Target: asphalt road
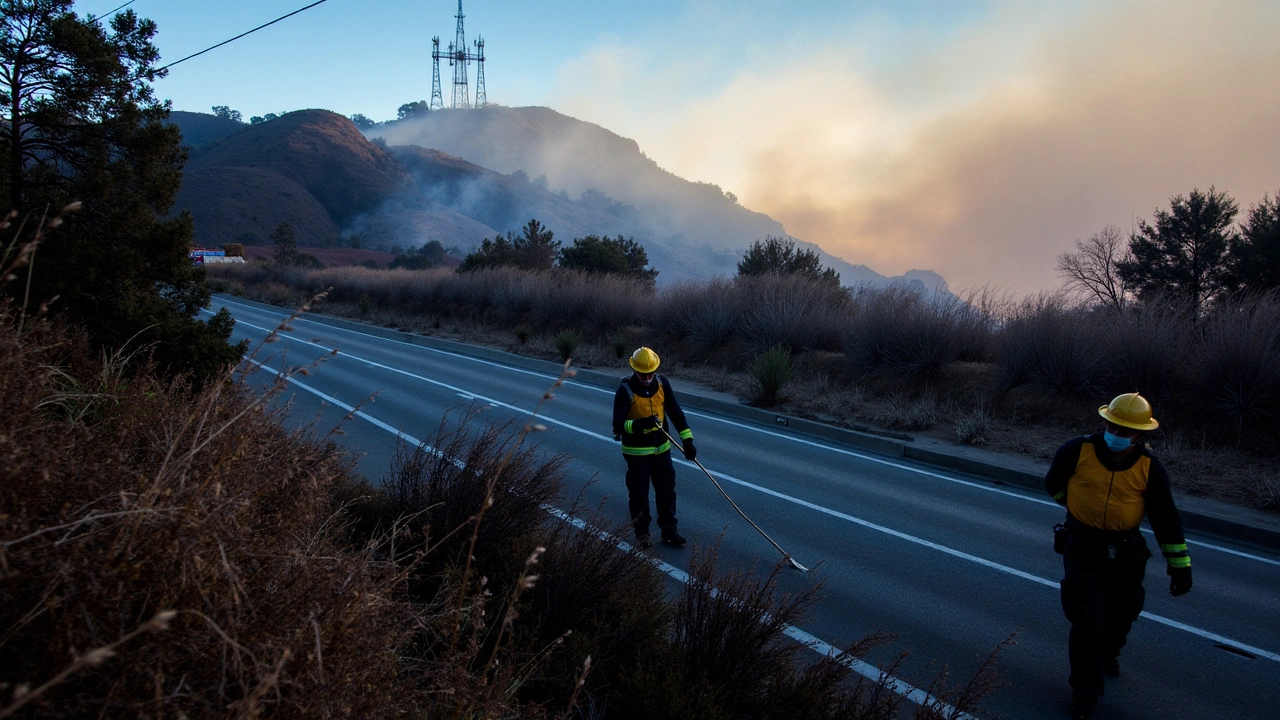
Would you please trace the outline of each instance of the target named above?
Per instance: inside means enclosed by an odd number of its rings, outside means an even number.
[[[1049,498],[969,476],[865,452],[693,409],[685,404],[703,462],[747,514],[812,573],[785,572],[783,589],[799,589],[824,580],[823,599],[792,634],[822,651],[882,629],[898,635],[894,644],[865,660],[879,664],[908,649],[897,677],[919,684],[945,665],[954,680],[967,678],[989,652],[1014,632],[1016,644],[1003,650],[999,668],[1006,685],[985,702],[988,717],[1065,718],[1068,628],[1057,597],[1062,564],[1051,548],[1049,529],[1064,513]],[[1146,613],[1135,625],[1121,659],[1122,676],[1109,680],[1098,718],[1280,718],[1280,550],[1189,536],[1195,576],[1193,593],[1172,599],[1158,550],[1148,568]],[[276,372],[339,351],[309,374],[290,383],[294,417],[327,431],[358,406],[338,440],[361,456],[357,469],[373,480],[384,476],[399,436],[413,441],[432,438],[445,413],[484,406],[483,422],[525,421],[555,376],[302,319],[279,342],[261,347],[255,359]],[[612,391],[569,380],[540,411],[547,430],[533,437],[548,452],[572,455],[566,492],[620,520],[627,515],[622,458],[610,430]],[[771,565],[781,556],[739,517],[696,467],[677,458],[680,530],[695,544],[722,542],[722,563]],[[287,314],[219,296],[212,308],[227,306],[237,319],[235,338],[248,338],[256,346]],[[656,545],[651,552],[677,580],[690,551]]]

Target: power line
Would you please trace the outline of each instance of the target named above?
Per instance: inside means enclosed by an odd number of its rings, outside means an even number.
[[[328,0],[316,0],[318,1],[294,11],[229,39],[157,69],[155,72],[161,72],[175,65],[203,54],[239,39],[255,32],[276,23],[323,3]]]
[[[107,17],[112,15],[130,5],[137,0],[128,0],[128,1],[107,13],[102,17]]]

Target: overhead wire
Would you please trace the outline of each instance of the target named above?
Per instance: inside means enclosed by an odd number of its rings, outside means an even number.
[[[105,14],[101,17],[107,17],[112,15],[130,5],[137,0],[128,0],[128,1],[119,6]]]
[[[276,23],[326,2],[328,0],[318,0],[311,4],[289,13],[210,47],[175,61],[157,69],[155,72],[161,72],[173,66],[218,48]]]

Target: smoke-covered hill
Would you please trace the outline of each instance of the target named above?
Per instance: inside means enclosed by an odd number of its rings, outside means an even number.
[[[572,118],[545,107],[512,108],[492,106],[479,110],[433,112],[413,119],[379,125],[366,130],[366,135],[383,138],[388,144],[430,147],[501,173],[545,183],[547,189],[577,201],[592,201],[609,208],[625,234],[643,242],[664,280],[734,274],[741,252],[757,239],[786,234],[782,225],[768,216],[743,207],[714,184],[687,181],[663,169],[641,151],[637,143],[597,125]],[[816,245],[801,243],[819,252],[827,265],[837,268],[845,284],[882,284],[891,281],[863,265],[855,265],[830,255]],[[900,280],[920,283],[928,292],[945,285],[941,277],[929,271],[913,271]]]
[[[298,111],[258,125],[245,125],[196,113],[172,113],[194,150],[175,210],[188,210],[195,216],[197,241],[212,244],[236,239],[246,232],[265,238],[280,221],[295,227],[301,245],[329,245],[342,236],[360,235],[364,248],[417,247],[432,239],[469,252],[484,238],[517,230],[535,217],[566,243],[588,234],[632,237],[644,245],[661,282],[732,275],[743,251],[755,240],[786,234],[780,222],[743,207],[714,184],[687,181],[657,166],[634,142],[598,126],[541,107],[513,108],[494,106],[478,110],[434,112],[419,118],[375,126],[362,135],[348,119],[324,110]],[[946,284],[936,274],[918,270],[895,280],[827,254],[816,246],[804,242],[840,273],[845,285],[913,282],[929,292]]]

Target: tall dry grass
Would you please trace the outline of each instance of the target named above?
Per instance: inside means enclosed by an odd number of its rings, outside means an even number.
[[[402,652],[415,627],[416,611],[391,591],[399,581],[396,570],[371,563],[371,549],[345,547],[327,490],[350,463],[333,445],[305,431],[286,432],[277,413],[237,384],[222,383],[195,394],[182,384],[156,381],[139,355],[88,356],[82,334],[39,321],[18,334],[12,307],[0,307],[0,596],[0,717],[20,709],[23,717],[276,716],[396,715],[413,706],[412,694],[399,693]]]
[[[990,359],[990,343],[993,336],[993,320],[975,306],[950,295],[924,296],[908,288],[892,287],[885,289],[862,288],[853,295],[853,312],[843,328],[843,349],[854,372],[861,377],[885,374],[925,381],[934,380],[948,364],[958,361],[976,361]]]

